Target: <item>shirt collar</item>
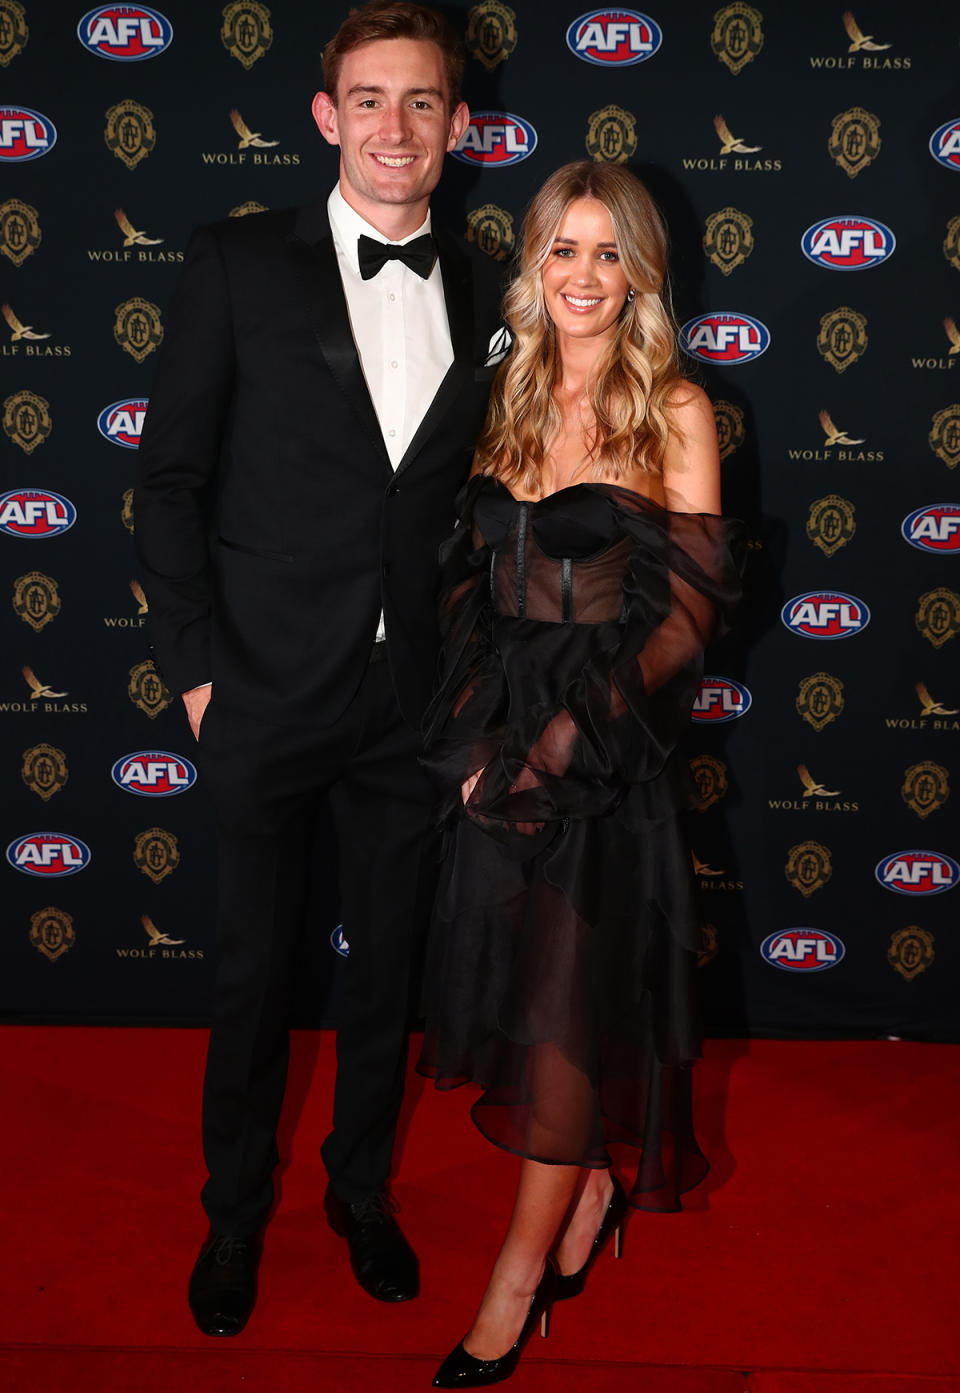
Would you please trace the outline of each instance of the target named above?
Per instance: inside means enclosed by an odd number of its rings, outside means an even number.
[[[327,211],[337,252],[346,263],[353,274],[359,278],[358,241],[361,234],[395,245],[402,245],[431,231],[431,214],[429,207],[423,224],[409,235],[395,240],[385,238],[383,234],[369,223],[349,205],[343,196],[338,182],[327,200]]]

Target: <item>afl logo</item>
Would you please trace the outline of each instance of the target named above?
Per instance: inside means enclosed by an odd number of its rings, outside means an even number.
[[[566,35],[567,45],[576,56],[589,63],[607,66],[625,66],[637,64],[653,56],[662,44],[662,32],[657,24],[647,16],[630,10],[616,9],[599,9],[583,15],[571,24]]]
[[[350,948],[349,944],[344,935],[342,924],[336,927],[330,937],[331,946],[340,957],[345,958],[349,956]]]
[[[704,676],[692,709],[692,720],[702,724],[717,724],[728,723],[744,715],[752,704],[752,696],[748,689],[737,681],[720,676]]]
[[[814,639],[839,639],[861,632],[869,622],[870,613],[866,605],[856,597],[839,592],[809,592],[787,601],[781,612],[782,623],[792,632]]]
[[[77,511],[71,500],[46,489],[17,489],[0,495],[0,530],[10,536],[32,539],[44,539],[60,535],[73,526],[77,516]]]
[[[25,162],[45,155],[52,149],[57,139],[57,132],[52,122],[43,115],[28,108],[8,105],[0,107],[0,160],[9,163]]]
[[[90,863],[91,857],[90,849],[81,841],[66,834],[45,832],[29,834],[10,843],[6,851],[6,858],[11,866],[28,875],[52,878],[60,878],[77,873]]]
[[[118,786],[126,791],[140,796],[157,797],[173,796],[187,790],[197,781],[197,771],[188,759],[168,752],[151,750],[132,753],[117,760],[111,769],[111,777]]]
[[[688,321],[680,330],[680,347],[690,356],[704,362],[732,366],[751,361],[764,353],[770,344],[770,332],[763,323],[749,316],[734,312],[711,312]]]
[[[938,163],[949,169],[960,171],[960,118],[955,118],[945,123],[934,132],[929,141],[929,150]]]
[[[768,936],[761,945],[760,951],[764,959],[771,965],[786,971],[802,973],[821,972],[837,965],[845,955],[845,945],[838,937],[825,931],[809,928],[791,928]]]
[[[149,399],[142,399],[127,399],[113,403],[102,410],[97,419],[98,431],[108,440],[117,445],[136,450],[139,445]]]
[[[536,147],[538,138],[534,127],[521,117],[501,111],[481,111],[472,115],[469,125],[452,153],[457,160],[473,165],[504,167],[517,163],[529,156]]]
[[[77,31],[79,40],[87,50],[106,59],[122,62],[138,62],[157,56],[170,46],[173,36],[172,24],[162,14],[144,5],[104,5],[90,11],[80,20]]]
[[[928,505],[916,510],[903,520],[901,532],[905,540],[920,550],[940,554],[960,554],[960,505],[950,504]]]
[[[848,270],[866,269],[880,264],[891,256],[897,242],[891,230],[881,223],[866,217],[846,215],[826,219],[808,228],[802,237],[801,246],[804,254],[811,262],[829,269]]]
[[[937,852],[922,850],[909,850],[890,855],[878,864],[875,871],[876,878],[886,889],[906,895],[927,896],[942,893],[954,887],[960,878],[960,865],[949,856]]]

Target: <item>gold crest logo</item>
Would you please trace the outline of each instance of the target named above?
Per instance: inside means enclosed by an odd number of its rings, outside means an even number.
[[[854,519],[855,507],[851,502],[837,495],[828,495],[811,503],[805,534],[827,557],[831,556],[852,539],[857,528]]]
[[[515,245],[514,222],[513,216],[497,205],[487,203],[469,213],[466,220],[466,240],[472,242],[494,260],[502,261],[508,258],[513,251]]]
[[[50,334],[46,332],[35,332],[32,326],[24,326],[10,304],[4,304],[0,307],[0,311],[11,332],[11,342],[17,342],[21,340],[37,341],[49,338]]]
[[[827,847],[817,841],[806,841],[790,848],[785,869],[786,878],[804,897],[808,897],[827,883],[832,875],[831,853]]]
[[[841,445],[855,445],[865,443],[865,438],[851,438],[844,430],[836,428],[828,411],[820,410],[818,418],[825,435],[825,447],[831,447]]]
[[[122,208],[117,208],[114,212],[114,216],[123,238],[123,248],[130,248],[134,246],[152,246],[161,244],[164,239],[147,237],[145,233],[135,229]]]
[[[946,259],[955,269],[960,270],[960,214],[951,219],[947,226],[947,234],[942,246],[943,252]]]
[[[753,220],[737,209],[729,206],[708,216],[706,221],[703,248],[712,263],[718,267],[724,275],[728,275],[746,260],[755,248],[752,232]]]
[[[840,794],[841,790],[830,790],[814,778],[805,764],[799,764],[796,769],[804,791],[802,796],[804,801],[809,797],[822,798],[835,797]]]
[[[153,113],[146,107],[130,99],[125,99],[108,109],[106,116],[105,140],[109,150],[132,170],[154,150],[157,137],[153,122]]]
[[[139,870],[157,884],[177,869],[180,863],[180,856],[177,837],[163,829],[155,827],[138,834],[135,839],[133,858],[135,864]]]
[[[17,268],[40,244],[42,236],[36,209],[19,199],[11,198],[0,204],[0,250]]]
[[[949,796],[948,771],[938,764],[929,761],[925,761],[908,767],[904,773],[904,782],[901,788],[901,796],[910,808],[923,820],[944,805]]]
[[[159,307],[140,297],[134,297],[121,303],[115,308],[114,337],[117,343],[139,363],[155,350],[164,337]]]
[[[270,49],[274,37],[270,21],[271,13],[269,9],[253,0],[234,0],[223,8],[222,15],[221,40],[228,52],[248,70]]]
[[[45,441],[52,429],[52,420],[49,409],[49,403],[42,397],[25,389],[6,397],[3,406],[3,430],[10,440],[28,454]]]
[[[909,926],[892,934],[887,956],[889,963],[905,980],[909,981],[928,968],[935,958],[933,933],[915,926]]]
[[[689,765],[697,791],[697,810],[703,812],[722,798],[728,790],[725,764],[712,756],[701,754],[690,760]]]
[[[61,606],[57,583],[53,578],[37,571],[33,571],[14,580],[13,608],[16,614],[37,632],[59,615]]]
[[[715,12],[710,44],[714,54],[735,75],[761,51],[763,45],[762,14],[740,0]]]
[[[16,0],[0,0],[0,66],[5,67],[23,50],[29,40],[29,30],[25,20],[25,7]]]
[[[960,404],[954,403],[934,414],[928,439],[930,447],[939,458],[952,470],[960,460]]]
[[[64,752],[53,746],[46,743],[41,743],[23,751],[21,776],[26,786],[44,801],[48,800],[56,793],[65,786],[69,776]]]
[[[174,940],[157,928],[149,915],[141,915],[141,924],[148,936],[150,948],[161,946],[177,946],[183,944],[186,940]]]
[[[827,362],[840,374],[862,357],[868,345],[866,330],[867,320],[865,316],[847,306],[843,306],[822,316],[817,341],[818,350]]]
[[[919,681],[914,688],[922,707],[921,719],[933,716],[950,716],[960,714],[960,708],[946,708],[938,701],[931,697],[925,683]]]
[[[31,916],[29,937],[32,945],[52,962],[56,960],[72,948],[76,940],[72,917],[67,913],[54,907],[47,907],[37,911]]]
[[[253,213],[257,213],[267,211],[267,206],[253,200],[250,200],[233,208],[229,212],[228,216],[233,218],[246,216]]]
[[[854,178],[872,163],[879,153],[882,142],[879,134],[880,122],[876,116],[859,106],[840,113],[833,120],[828,145],[828,153],[850,178]]]
[[[131,701],[151,719],[155,718],[159,713],[171,704],[173,697],[163,682],[152,660],[148,659],[132,667],[129,672],[128,695]]]
[[[945,587],[938,587],[919,596],[915,624],[919,631],[937,649],[954,637],[960,630],[960,596]]]
[[[516,13],[498,0],[486,0],[470,9],[465,41],[471,53],[491,72],[515,50],[517,42]]]
[[[702,968],[719,954],[718,936],[716,927],[712,923],[704,922],[701,925],[701,946],[698,952],[698,966]]]
[[[122,497],[121,520],[125,528],[132,534],[134,533],[134,489],[131,487],[124,491]]]
[[[590,114],[586,142],[587,152],[595,162],[621,163],[632,157],[637,148],[636,118],[629,112],[614,103]]]
[[[737,450],[744,442],[745,436],[744,413],[741,408],[725,400],[717,400],[713,404],[721,461]]]
[[[818,732],[838,717],[844,709],[844,684],[838,679],[824,672],[819,672],[801,680],[794,706],[800,716]]]

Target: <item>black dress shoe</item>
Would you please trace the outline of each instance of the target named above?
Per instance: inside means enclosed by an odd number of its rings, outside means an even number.
[[[201,1333],[212,1336],[232,1336],[242,1330],[252,1312],[256,1298],[256,1279],[259,1256],[258,1235],[242,1238],[218,1234],[211,1229],[204,1242],[190,1278],[188,1297],[191,1311]]]
[[[393,1217],[395,1202],[383,1193],[374,1194],[361,1201],[349,1204],[339,1200],[329,1185],[324,1200],[328,1221],[333,1231],[347,1240],[353,1272],[362,1288],[375,1299],[386,1302],[399,1302],[413,1299],[419,1293],[419,1267],[417,1258]]]

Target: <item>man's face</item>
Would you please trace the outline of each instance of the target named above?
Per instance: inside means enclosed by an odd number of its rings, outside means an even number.
[[[433,42],[401,39],[371,41],[345,54],[339,75],[336,105],[326,93],[318,93],[313,105],[314,119],[327,142],[341,146],[340,181],[345,200],[374,226],[380,226],[388,209],[410,208],[411,215],[423,209],[412,228],[422,222],[430,195],[439,180],[445,153],[454,147],[468,123],[469,113],[463,102],[451,113],[448,109],[446,78],[440,49]]]

